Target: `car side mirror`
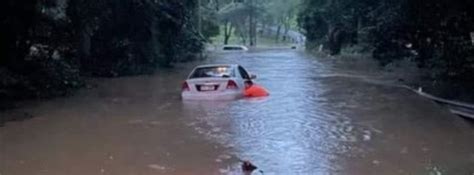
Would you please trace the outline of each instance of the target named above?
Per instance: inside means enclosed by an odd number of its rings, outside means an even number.
[[[250,77],[250,79],[257,79],[257,75],[251,74]]]

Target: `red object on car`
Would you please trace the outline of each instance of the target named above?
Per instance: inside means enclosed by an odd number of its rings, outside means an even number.
[[[253,84],[251,85],[245,89],[244,94],[245,97],[262,97],[269,96],[269,94],[267,90],[261,86],[260,86],[256,84]]]

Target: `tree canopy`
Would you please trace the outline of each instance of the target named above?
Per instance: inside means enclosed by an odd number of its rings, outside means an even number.
[[[409,58],[415,61],[422,67],[432,68],[433,76],[440,77],[458,78],[472,81],[474,73],[474,60],[472,36],[474,29],[474,1],[466,0],[343,0],[304,0],[304,4],[298,19],[300,25],[305,31],[308,41],[307,46],[313,48],[322,44],[333,54],[339,54],[342,48],[357,45],[362,46],[360,51],[369,52],[384,65],[394,60]]]
[[[20,0],[6,0],[2,5],[0,21],[3,25],[0,29],[1,40],[0,75],[0,99],[28,97],[44,97],[67,94],[69,90],[81,86],[81,76],[117,76],[150,73],[160,66],[168,66],[173,62],[188,60],[196,56],[201,52],[205,38],[201,34],[195,19],[199,11],[199,0],[178,1],[172,0],[42,0],[38,1]]]

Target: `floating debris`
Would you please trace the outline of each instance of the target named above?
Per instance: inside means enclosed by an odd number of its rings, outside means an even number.
[[[249,161],[243,161],[241,166],[242,170],[242,171],[245,175],[249,175],[253,173],[252,172],[256,170],[258,167],[254,165]]]

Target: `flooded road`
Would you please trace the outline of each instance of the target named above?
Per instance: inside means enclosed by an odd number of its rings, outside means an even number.
[[[239,160],[250,160],[266,174],[361,174],[472,174],[474,170],[474,128],[472,123],[451,114],[430,101],[416,95],[411,91],[393,86],[390,81],[369,70],[356,70],[336,64],[330,60],[310,56],[300,51],[288,50],[267,50],[245,53],[214,54],[210,60],[182,65],[177,69],[159,72],[155,75],[96,80],[97,88],[83,90],[75,96],[43,102],[17,111],[30,113],[34,118],[19,122],[11,122],[0,128],[0,175],[7,175],[72,175],[95,174],[126,175],[173,174],[179,175],[216,174],[240,174]],[[193,66],[208,63],[239,63],[258,76],[257,82],[268,89],[272,95],[265,98],[207,102],[181,102],[180,97],[180,84]]]

